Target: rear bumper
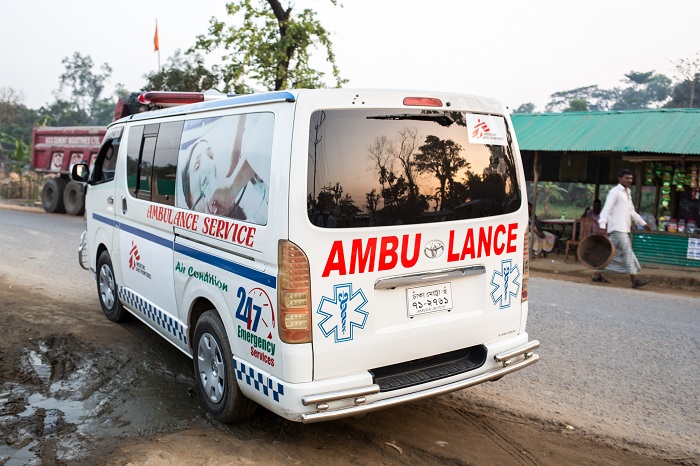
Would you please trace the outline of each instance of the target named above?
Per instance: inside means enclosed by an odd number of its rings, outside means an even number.
[[[506,375],[532,365],[540,359],[533,351],[541,345],[536,339],[526,344],[513,349],[495,354],[493,359],[501,367],[469,378],[419,391],[398,395],[393,397],[380,399],[367,403],[367,397],[378,394],[380,390],[379,385],[372,385],[346,390],[328,392],[303,396],[302,401],[303,406],[315,406],[315,412],[302,414],[300,420],[304,423],[312,423],[359,415],[369,412],[394,406],[400,404],[440,395],[467,388],[484,382],[496,380]],[[340,402],[346,406],[333,409],[329,406],[334,402]],[[347,407],[348,401],[353,404]]]

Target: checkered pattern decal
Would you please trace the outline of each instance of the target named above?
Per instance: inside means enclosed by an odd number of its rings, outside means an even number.
[[[164,311],[139,296],[130,290],[123,287],[119,287],[119,297],[125,302],[141,313],[147,318],[170,334],[177,338],[185,344],[187,344],[187,338],[182,324]]]
[[[256,390],[263,393],[266,397],[270,397],[272,394],[273,399],[278,402],[280,401],[280,396],[284,396],[284,386],[280,383],[273,382],[271,378],[265,376],[261,373],[256,373],[255,369],[243,362],[238,361],[234,357],[234,365],[237,377],[240,381],[244,381],[247,385],[251,386]],[[276,390],[274,387],[276,384]]]

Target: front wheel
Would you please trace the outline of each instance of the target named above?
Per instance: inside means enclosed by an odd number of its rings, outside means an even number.
[[[126,321],[129,315],[120,302],[117,294],[118,286],[114,277],[113,267],[109,253],[103,250],[98,259],[97,266],[97,289],[100,303],[103,311],[107,318],[112,321],[117,323]]]
[[[202,314],[195,327],[193,365],[198,388],[203,401],[209,413],[217,420],[223,423],[230,423],[248,418],[254,412],[256,405],[253,401],[245,397],[238,386],[233,368],[233,357],[223,323],[216,311],[212,310]]]

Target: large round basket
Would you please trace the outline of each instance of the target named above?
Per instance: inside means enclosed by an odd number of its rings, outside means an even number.
[[[611,262],[615,254],[615,247],[605,235],[594,234],[596,235],[590,235],[580,242],[577,251],[578,257],[581,263],[585,266],[592,269],[603,269]]]

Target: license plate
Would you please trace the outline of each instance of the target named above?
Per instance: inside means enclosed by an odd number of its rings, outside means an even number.
[[[411,288],[407,288],[407,298],[408,316],[412,318],[417,315],[421,315],[434,312],[443,311],[448,311],[453,309],[451,287],[451,283],[442,283],[433,285]]]

